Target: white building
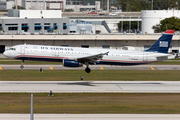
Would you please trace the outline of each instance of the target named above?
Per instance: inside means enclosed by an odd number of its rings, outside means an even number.
[[[94,5],[86,4],[88,5],[80,5],[82,4],[78,5],[72,5],[74,4],[70,5],[66,5],[65,7],[66,11],[67,9],[71,9],[76,12],[85,11],[99,11],[100,9],[100,1],[95,1]]]
[[[22,18],[62,18],[62,11],[60,10],[20,10],[19,13],[19,17]]]
[[[22,7],[25,7],[27,11],[28,10],[43,10],[54,9],[63,10],[66,5],[66,0],[50,0],[52,1],[48,0],[22,0]],[[24,1],[24,5],[23,3]]]
[[[79,4],[80,5],[74,4],[66,5],[66,0],[50,0],[52,1],[48,0],[17,0],[17,5],[23,7],[27,10],[60,10],[65,11],[63,10],[71,9],[76,12],[84,11],[88,10],[86,11],[93,11],[91,10],[99,11],[100,9],[100,1],[95,1],[94,0],[93,5],[89,4],[85,5]],[[0,9],[11,9],[16,5],[16,1],[1,1],[0,4]]]
[[[160,23],[160,21],[166,18],[168,18],[174,16],[179,18],[180,16],[180,10],[143,10],[142,13],[142,32],[145,33],[154,33],[154,29],[153,31],[152,26],[153,26]]]

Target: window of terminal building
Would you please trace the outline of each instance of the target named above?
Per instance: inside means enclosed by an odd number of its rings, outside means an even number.
[[[23,23],[22,26],[21,30],[24,30],[22,31],[27,32],[29,28],[28,23]]]
[[[58,27],[57,23],[54,23],[53,26],[54,26],[54,30],[57,30],[58,28]]]
[[[50,25],[50,23],[44,23],[44,25]]]
[[[50,26],[44,26],[44,30],[46,30],[50,29]]]
[[[8,30],[11,31],[17,31],[18,29],[18,27],[8,27]]]
[[[89,45],[81,45],[82,48],[89,48]]]
[[[8,23],[10,24],[5,24],[5,26],[7,26],[9,31],[17,31],[18,29],[18,24],[15,23],[15,24]]]
[[[60,45],[64,47],[68,47],[68,45]]]
[[[66,23],[63,23],[63,30],[66,30],[67,28],[67,27]]]
[[[4,24],[7,26],[18,26],[18,24]]]
[[[0,53],[3,53],[5,50],[5,45],[0,45]]]
[[[105,49],[110,49],[110,45],[102,45],[102,48]]]
[[[44,30],[48,30],[51,29],[50,23],[44,23]]]
[[[3,30],[2,25],[1,23],[0,26],[0,30]]]
[[[42,28],[41,23],[35,23],[34,26],[34,30],[36,31],[40,31]]]

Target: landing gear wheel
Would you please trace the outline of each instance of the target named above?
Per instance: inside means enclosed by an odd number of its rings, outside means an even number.
[[[88,67],[86,67],[85,71],[88,73],[92,72],[90,71],[92,70]]]

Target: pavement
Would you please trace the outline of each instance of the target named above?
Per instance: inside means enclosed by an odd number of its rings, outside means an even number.
[[[34,120],[179,120],[180,118],[180,114],[34,114]],[[0,114],[0,120],[30,120],[30,114]]]
[[[0,91],[1,93],[12,92],[19,93],[23,92],[32,93],[48,93],[51,91],[54,93],[180,93],[180,81],[0,81]]]
[[[156,70],[180,70],[180,65],[144,65],[128,66],[119,66],[103,65],[90,65],[91,70],[153,70],[151,69]],[[55,70],[83,70],[87,67],[86,66],[80,67],[65,67],[62,65],[24,65],[24,70],[39,70],[41,68],[44,70],[49,70],[53,68]],[[1,64],[0,67],[1,67],[5,70],[20,70],[20,65],[13,65]]]

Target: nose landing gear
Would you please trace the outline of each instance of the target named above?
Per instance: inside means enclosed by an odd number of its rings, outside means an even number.
[[[22,63],[20,67],[22,70],[24,67],[24,60],[22,60]]]

